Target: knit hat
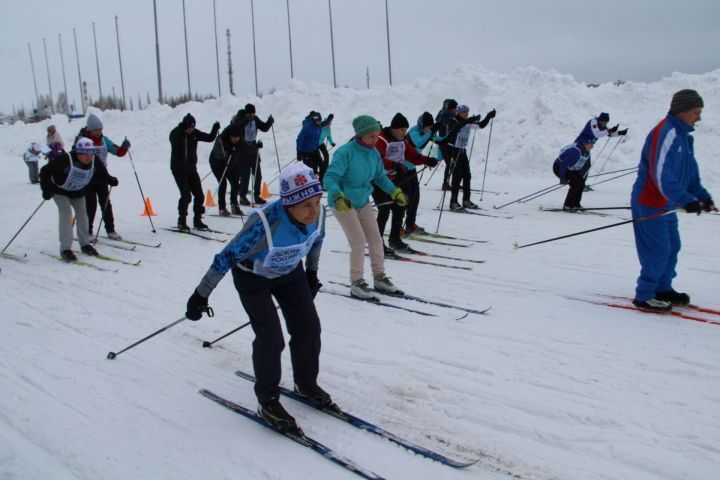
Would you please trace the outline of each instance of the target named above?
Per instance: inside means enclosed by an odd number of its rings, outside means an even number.
[[[418,127],[422,128],[431,126],[434,124],[434,120],[433,115],[426,111],[418,118]]]
[[[103,124],[99,117],[98,117],[94,114],[90,114],[88,117],[86,127],[87,130],[90,131],[96,130],[103,129]]]
[[[697,91],[690,89],[684,89],[674,93],[671,103],[669,114],[676,115],[693,109],[699,107],[704,107],[704,103]]]
[[[352,124],[355,134],[359,137],[361,137],[371,133],[378,132],[381,130],[380,123],[376,119],[371,116],[367,115],[361,115],[353,119]]]
[[[608,113],[602,112],[597,118],[598,121],[605,122],[609,122],[610,118]]]
[[[457,108],[458,104],[456,100],[452,99],[448,99],[447,102],[447,107],[449,110]]]
[[[455,113],[469,112],[469,108],[468,106],[463,104],[464,105],[459,105],[457,108],[457,112]]]
[[[196,121],[194,117],[189,113],[183,118],[182,123],[186,129],[189,128],[194,128],[196,124]]]
[[[92,140],[88,138],[84,137],[80,137],[75,144],[75,151],[80,154],[93,154],[96,152],[96,148]]]
[[[405,128],[409,128],[409,123],[405,116],[398,112],[392,119],[390,124],[390,128],[396,129]]]
[[[249,103],[247,104],[246,104],[244,108],[244,112],[247,114],[254,114],[256,113],[256,109],[254,105]]]
[[[286,207],[293,206],[316,196],[322,195],[322,187],[320,181],[314,176],[313,171],[300,161],[289,166],[282,171],[280,175],[280,193],[282,205]]]
[[[322,120],[322,116],[319,112],[311,111],[308,116],[312,121],[317,121]]]

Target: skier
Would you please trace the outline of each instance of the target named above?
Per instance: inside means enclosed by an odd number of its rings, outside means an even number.
[[[201,182],[197,170],[197,141],[212,142],[215,138],[220,127],[219,122],[215,122],[210,133],[203,132],[195,128],[196,122],[194,117],[189,112],[183,119],[169,134],[169,139],[171,146],[171,158],[170,165],[173,176],[180,192],[180,198],[178,202],[178,221],[177,228],[182,231],[190,231],[186,222],[186,218],[192,194],[193,200],[193,211],[194,215],[193,222],[194,228],[200,230],[208,230],[208,226],[202,222],[202,215],[206,212],[203,205],[204,197]]]
[[[89,228],[89,234],[92,235],[93,225],[98,203],[101,209],[101,215],[104,220],[106,233],[108,237],[114,240],[119,240],[123,238],[115,231],[114,216],[112,206],[109,196],[108,185],[103,180],[98,183],[91,183],[86,190],[86,203]],[[94,114],[89,114],[85,128],[81,129],[75,143],[80,137],[91,138],[96,148],[95,154],[107,169],[108,162],[107,157],[109,153],[119,157],[125,156],[131,145],[126,137],[120,147],[103,134],[103,122]]]
[[[438,133],[436,141],[440,146],[441,157],[445,159],[445,165],[442,188],[443,191],[447,191],[451,190],[450,179],[450,157],[445,154],[449,153],[449,149],[445,147],[443,142],[447,137],[450,129],[449,124],[450,120],[454,117],[457,111],[458,103],[455,99],[444,99],[442,108],[437,114],[435,119],[438,126]]]
[[[254,204],[266,204],[265,200],[260,197],[262,180],[261,159],[259,151],[263,146],[262,141],[257,141],[257,131],[268,132],[274,123],[274,119],[271,114],[264,123],[256,115],[256,107],[252,104],[246,104],[244,108],[238,111],[231,123],[239,127],[241,134],[240,150],[238,162],[239,168],[239,184],[240,204],[246,206],[251,204],[247,197],[251,174],[254,179],[253,186]]]
[[[55,125],[51,125],[47,127],[46,144],[52,148],[52,145],[56,143],[60,145],[60,149],[64,149],[64,143],[61,136],[57,131]]]
[[[428,112],[424,112],[418,119],[416,125],[410,128],[408,132],[409,139],[418,152],[422,152],[428,143],[433,140],[440,125],[434,122],[432,115]],[[409,196],[409,204],[407,208],[403,233],[407,235],[415,233],[419,234],[425,232],[425,229],[416,224],[416,219],[420,198],[420,184],[418,176],[415,173],[415,165],[410,162],[405,161],[404,164],[411,173],[411,178],[408,183],[412,183],[417,193],[413,196]],[[436,155],[435,162],[437,164],[439,160]],[[437,148],[436,154],[440,151]]]
[[[327,148],[326,142],[330,142],[331,148],[336,146],[332,136],[331,125],[334,119],[334,114],[330,113],[326,119],[322,123],[322,129],[319,141],[319,150],[322,156],[321,162],[319,166],[319,178],[322,184],[322,182],[324,175],[329,165],[329,152]]]
[[[380,154],[375,147],[381,129],[378,120],[368,115],[360,115],[351,122],[356,136],[337,150],[324,178],[324,186],[328,195],[328,203],[334,210],[334,215],[344,232],[351,248],[350,265],[351,295],[360,299],[369,300],[375,298],[363,277],[364,256],[365,244],[368,246],[375,289],[393,293],[403,293],[390,280],[385,272],[384,261],[383,241],[368,198],[373,190],[373,182],[386,193],[399,205],[407,205],[407,198],[400,188],[396,187],[388,178],[383,167]]]
[[[232,269],[234,284],[255,333],[252,358],[256,378],[255,391],[259,403],[258,412],[267,422],[284,432],[298,429],[295,420],[279,402],[279,385],[281,378],[281,353],[285,345],[279,318],[272,297],[276,299],[284,316],[290,336],[290,348],[296,392],[310,400],[319,407],[334,406],[330,395],[317,385],[321,340],[320,322],[313,300],[321,285],[317,276],[318,265],[324,234],[325,213],[320,203],[322,192],[320,183],[306,166],[296,163],[283,170],[280,177],[281,198],[252,212],[242,230],[215,258],[211,266],[187,302],[186,318],[197,321],[208,308],[208,298],[226,273]],[[302,262],[304,256],[306,262],[304,270]]]
[[[578,141],[585,143],[576,143],[565,146],[560,151],[558,156],[555,160],[552,168],[553,172],[559,179],[561,184],[569,184],[569,190],[564,201],[563,210],[567,211],[574,212],[583,207],[580,204],[585,186],[585,181],[587,173],[590,167],[590,152],[594,146],[594,142],[590,138],[586,137]]]
[[[471,170],[466,148],[469,142],[470,133],[471,129],[485,128],[491,119],[495,117],[496,113],[494,109],[487,113],[486,117],[481,120],[481,115],[469,117],[469,106],[460,104],[457,108],[457,113],[451,117],[446,125],[447,133],[442,144],[444,158],[449,162],[452,179],[451,188],[450,211],[459,211],[464,208],[475,209],[480,207],[470,200],[471,192]],[[461,182],[463,187],[463,201],[462,205],[457,201]]]
[[[85,190],[99,184],[118,186],[117,178],[110,176],[103,162],[96,161],[97,151],[94,141],[88,138],[81,137],[75,144],[71,154],[63,152],[59,155],[52,158],[40,171],[41,186],[43,199],[47,200],[54,199],[59,211],[59,228],[60,254],[62,259],[68,261],[74,261],[78,258],[72,250],[73,236],[72,228],[73,224],[73,209],[76,225],[77,237],[83,253],[92,256],[97,256],[98,252],[90,243],[90,237],[86,207],[86,194]]]
[[[381,155],[387,176],[397,187],[401,188],[407,198],[413,201],[419,196],[419,185],[415,165],[422,165],[426,164],[432,167],[437,166],[437,161],[421,154],[417,151],[407,136],[409,124],[407,120],[401,113],[397,113],[393,118],[389,127],[381,130],[376,146]],[[410,247],[400,237],[406,205],[401,205],[391,201],[390,196],[380,188],[375,187],[372,195],[378,209],[377,219],[379,231],[382,237],[389,215],[392,210],[391,230],[388,241],[389,249],[384,248],[385,254],[390,255],[394,254],[393,250],[404,251],[409,251]],[[406,164],[412,165],[411,171]]]
[[[244,215],[238,205],[238,159],[240,148],[241,132],[239,127],[235,125],[229,125],[223,131],[215,140],[213,147],[210,154],[209,162],[213,173],[219,183],[218,192],[217,191],[219,214],[221,216],[231,216],[231,213],[237,215]],[[228,183],[230,186],[230,196],[231,212],[226,209],[226,190]]]
[[[598,117],[590,119],[586,124],[574,142],[577,145],[585,144],[589,142],[594,143],[601,138],[607,136],[612,137],[623,136],[627,134],[628,129],[618,130],[619,125],[616,125],[610,128],[607,128],[610,118],[608,113],[602,112]]]
[[[23,155],[23,159],[28,168],[28,173],[31,184],[36,184],[40,182],[39,173],[39,162],[41,154],[48,155],[50,154],[51,150],[47,145],[43,145],[37,142],[32,142],[24,153]]]
[[[673,95],[669,111],[666,117],[652,129],[646,138],[642,151],[637,178],[632,190],[631,203],[633,218],[640,218],[655,214],[660,216],[633,223],[636,248],[641,267],[633,303],[640,308],[657,311],[670,311],[673,305],[687,305],[691,302],[688,294],[675,291],[672,286],[678,254],[681,247],[677,214],[659,215],[666,211],[682,207],[687,213],[696,213],[716,211],[712,197],[701,184],[698,165],[694,156],[694,139],[690,134],[701,117],[704,101],[695,90],[684,89],[677,92]]]
[[[319,148],[320,139],[323,128],[322,123],[322,117],[319,112],[311,111],[303,121],[301,129],[296,139],[297,159],[312,169],[315,174],[318,175],[322,161]]]

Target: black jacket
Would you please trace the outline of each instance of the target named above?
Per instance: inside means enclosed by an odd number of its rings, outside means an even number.
[[[215,159],[232,164],[236,163],[238,154],[240,150],[242,140],[235,144],[230,141],[229,131],[229,127],[228,125],[216,139],[210,154],[210,160]]]
[[[450,117],[445,125],[447,135],[442,142],[447,144],[454,145],[459,131],[466,125],[472,123],[478,125],[481,129],[486,127],[490,120],[488,116],[484,120],[480,120],[481,115],[470,117],[464,119],[455,114]]]
[[[249,119],[244,113],[244,110],[240,110],[236,116],[231,120],[231,124],[238,126],[240,128],[241,138],[239,144],[243,153],[255,155],[258,149],[256,141],[247,142],[244,137],[246,127],[248,123],[255,122],[256,129],[262,132],[268,132],[272,125],[272,122],[263,122],[256,115]]]
[[[182,122],[170,132],[169,139],[171,146],[171,171],[181,173],[196,169],[197,163],[197,141],[211,142],[215,139],[218,129],[214,127],[209,134],[196,129],[191,134],[185,134],[186,127]]]
[[[55,194],[63,195],[72,198],[79,198],[84,196],[88,187],[75,191],[68,191],[59,186],[64,184],[70,171],[70,162],[72,161],[74,166],[85,170],[90,168],[90,165],[83,165],[78,159],[74,151],[69,154],[64,152],[49,159],[48,163],[42,167],[39,173],[41,188],[43,192],[49,191]],[[96,157],[94,160],[94,173],[88,185],[97,184],[110,184],[111,177],[103,163]]]

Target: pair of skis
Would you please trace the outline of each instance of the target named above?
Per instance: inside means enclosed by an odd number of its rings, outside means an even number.
[[[463,461],[455,460],[402,438],[370,422],[353,415],[334,406],[319,407],[306,398],[284,387],[280,387],[280,394],[309,406],[362,430],[372,433],[392,442],[412,452],[445,465],[455,468],[464,468],[474,465],[479,460],[469,461]],[[221,405],[254,421],[320,454],[327,459],[364,478],[376,480],[384,478],[361,466],[312,438],[299,431],[282,432],[266,421],[257,413],[239,404],[226,399],[206,389],[202,389],[199,393]],[[242,371],[235,371],[236,375],[251,382],[255,382],[254,376]]]

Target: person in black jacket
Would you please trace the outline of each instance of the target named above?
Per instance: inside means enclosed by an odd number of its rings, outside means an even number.
[[[98,253],[90,243],[90,237],[86,207],[86,191],[93,185],[101,184],[115,186],[119,185],[117,178],[110,176],[101,160],[96,161],[96,148],[90,138],[81,137],[76,143],[73,151],[69,154],[64,151],[50,158],[48,162],[40,171],[40,181],[43,199],[47,200],[54,199],[59,211],[59,233],[61,258],[67,261],[76,261],[77,257],[72,250],[73,236],[72,228],[73,224],[73,209],[75,214],[77,236],[82,252],[88,255],[97,257]]]
[[[210,133],[203,132],[195,128],[196,122],[194,117],[188,113],[178,125],[170,132],[169,139],[171,146],[171,171],[181,194],[178,204],[178,229],[184,231],[190,230],[186,222],[186,218],[192,194],[194,216],[193,220],[194,228],[201,230],[208,230],[207,226],[201,221],[205,210],[203,206],[204,197],[201,182],[197,170],[197,141],[212,142],[215,138],[220,127],[219,122],[215,122]]]
[[[216,139],[210,155],[209,161],[212,171],[219,183],[217,195],[218,199],[219,215],[224,216],[231,216],[231,214],[226,208],[226,192],[227,184],[230,183],[230,201],[232,214],[239,215],[243,214],[238,205],[238,159],[241,135],[239,127],[232,125],[228,125]]]
[[[258,131],[267,132],[272,126],[275,120],[271,114],[266,121],[262,122],[256,115],[256,107],[252,104],[247,104],[244,108],[238,111],[231,123],[240,128],[241,137],[238,164],[239,164],[239,201],[241,205],[250,205],[247,195],[251,173],[254,178],[253,191],[255,204],[266,204],[265,200],[260,197],[262,180],[259,149],[263,147],[262,142],[256,140]]]

